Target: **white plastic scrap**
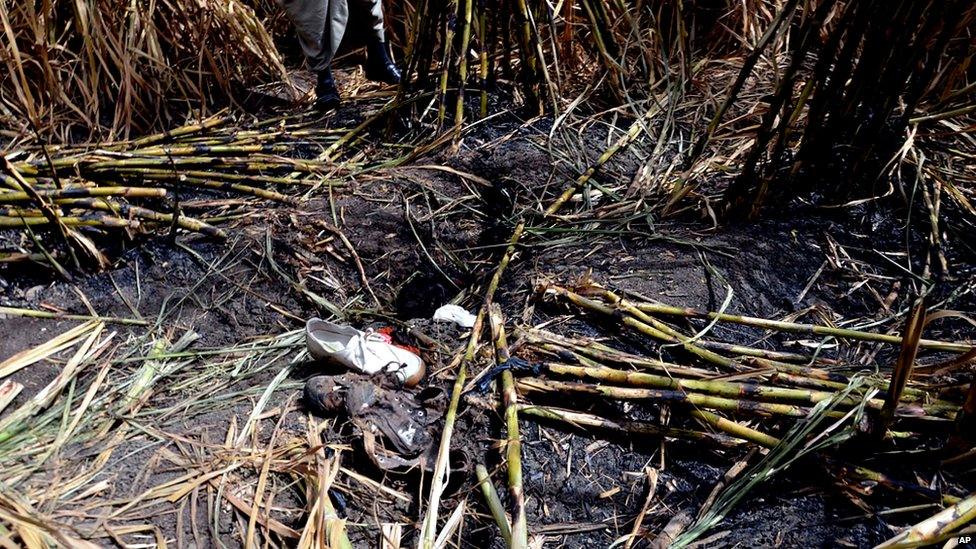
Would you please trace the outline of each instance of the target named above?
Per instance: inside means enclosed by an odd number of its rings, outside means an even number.
[[[476,316],[459,306],[452,304],[446,304],[437,309],[433,316],[433,321],[440,321],[453,322],[463,328],[473,328],[476,318]]]

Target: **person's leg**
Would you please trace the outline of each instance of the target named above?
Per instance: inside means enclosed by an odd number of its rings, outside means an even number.
[[[316,107],[325,110],[333,109],[338,106],[340,99],[330,68],[330,64],[334,53],[333,39],[336,11],[330,0],[280,0],[283,8],[295,27],[303,51],[308,61],[310,68],[317,76],[316,93]],[[344,15],[344,10],[340,15]]]
[[[349,0],[351,8],[355,9],[356,22],[368,34],[366,42],[367,50],[366,77],[371,80],[392,84],[399,83],[401,75],[396,66],[390,58],[385,38],[385,31],[382,4],[382,0]]]
[[[331,57],[328,52],[328,48],[325,35],[329,18],[329,0],[280,0],[281,4],[296,30],[302,50],[308,61],[311,70],[315,72],[328,68]]]

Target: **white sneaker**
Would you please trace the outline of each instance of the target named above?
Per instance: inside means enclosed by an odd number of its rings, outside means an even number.
[[[393,372],[402,384],[408,387],[413,387],[421,380],[425,372],[425,366],[421,358],[409,351],[389,343],[379,334],[363,332],[351,327],[340,325],[313,317],[306,323],[306,341],[308,351],[312,358],[332,360],[352,370],[371,375],[381,372]]]

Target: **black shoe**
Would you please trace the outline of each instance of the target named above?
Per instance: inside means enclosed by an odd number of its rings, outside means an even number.
[[[340,105],[341,101],[333,76],[330,69],[326,69],[318,74],[316,89],[316,93],[315,108],[321,111],[329,111],[335,109]]]
[[[386,42],[374,41],[369,43],[367,50],[367,60],[365,66],[365,75],[368,80],[380,82],[393,85],[399,83],[401,79],[401,73],[388,55]]]
[[[340,388],[332,376],[319,375],[311,378],[307,381],[304,390],[303,399],[307,409],[320,416],[325,417],[333,415],[343,410],[345,397],[344,389]]]

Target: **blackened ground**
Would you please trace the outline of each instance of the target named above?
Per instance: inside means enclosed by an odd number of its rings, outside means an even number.
[[[161,237],[124,252],[110,270],[67,283],[55,280],[48,271],[0,270],[2,304],[88,313],[86,300],[99,315],[158,319],[175,333],[191,328],[201,334],[200,348],[224,346],[301,327],[302,318],[328,314],[312,295],[353,311],[375,308],[350,252],[326,225],[340,226],[361,259],[369,285],[391,318],[427,318],[436,307],[473,288],[461,304],[474,309],[513,225],[512,215],[524,206],[544,203],[573,177],[568,167],[554,165],[544,146],[548,121],[525,122],[506,115],[466,137],[458,154],[425,158],[412,165],[361,178],[329,199],[314,199],[298,207],[272,207],[229,228],[231,241],[220,244],[182,235],[176,247]],[[898,228],[876,223],[868,234],[863,218],[832,218],[811,211],[795,217],[715,228],[693,219],[633,227],[614,236],[532,234],[503,278],[498,298],[510,323],[558,320],[552,328],[563,333],[609,337],[633,351],[650,352],[657,347],[600,320],[535,300],[533,287],[541,276],[566,282],[585,275],[603,284],[675,305],[717,309],[732,291],[729,311],[772,318],[813,307],[825,317],[874,317],[894,291],[891,314],[907,301],[904,272],[872,249],[898,254],[905,245]],[[745,452],[636,437],[628,440],[525,421],[523,463],[530,531],[561,547],[605,547],[628,533],[646,495],[646,467],[661,471],[654,504],[643,525],[648,534],[657,533],[679,510],[695,514],[715,484]],[[750,494],[712,534],[722,534],[716,544],[734,546],[872,546],[891,534],[882,519],[863,515],[817,467],[796,467]],[[473,462],[485,461],[493,471],[500,466],[498,413],[474,405],[463,408],[454,437],[457,448],[450,503],[466,498],[474,513],[465,525],[463,541],[467,547],[501,546],[496,530],[471,483]],[[177,476],[159,461],[160,442],[142,438],[128,441],[108,467],[116,497],[131,496]],[[375,542],[377,521],[416,522],[418,506],[397,500],[382,504],[354,490],[340,491],[348,496],[339,503],[357,546]],[[171,433],[220,442],[231,423],[250,414],[249,403],[173,416],[164,426]],[[44,341],[75,323],[7,317],[0,320],[0,360]],[[353,444],[346,466],[413,497],[424,490],[417,475],[386,475],[370,464],[345,426],[326,434],[330,441]],[[159,513],[156,521],[169,539],[195,539],[188,507],[175,505]],[[58,373],[57,368],[42,363],[12,376],[26,388],[10,410],[32,396]],[[652,419],[662,414],[660,408],[579,401],[574,406],[598,408],[604,414],[633,414]],[[426,381],[432,409],[443,412],[453,377],[445,372]],[[241,544],[241,524],[224,508],[219,531],[208,534],[230,546]],[[308,364],[274,395],[274,406],[298,396],[301,380],[320,371]],[[721,325],[712,333],[733,342],[754,342],[760,333]],[[260,392],[275,372],[265,372],[227,390]],[[625,153],[605,168],[605,174],[630,174],[637,160]],[[277,501],[283,507],[301,508],[301,497],[286,490]],[[424,166],[443,164],[490,182],[481,182]],[[838,244],[855,256],[851,264],[832,264]],[[300,413],[284,426],[299,437],[305,429]],[[348,321],[365,327],[377,317],[352,314]],[[300,529],[303,517],[295,514],[278,519]],[[161,393],[149,405],[166,406],[174,396]],[[954,306],[972,309],[971,293]],[[949,322],[942,330],[951,336],[960,329]],[[958,272],[971,272],[971,264],[956,262]],[[406,544],[414,544],[415,530],[408,526]],[[118,328],[124,333],[141,334],[143,328]],[[887,367],[888,355],[880,354],[876,363]],[[339,114],[355,118],[353,106]],[[503,472],[493,475],[502,487]],[[862,285],[864,272],[874,278]]]

